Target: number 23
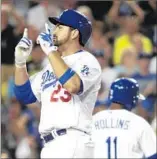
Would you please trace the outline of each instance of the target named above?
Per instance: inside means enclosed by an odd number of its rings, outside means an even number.
[[[63,102],[69,102],[71,99],[72,98],[70,93],[66,90],[59,84],[57,85],[57,89],[52,92],[50,100],[52,102],[58,102],[60,100]],[[62,91],[60,90],[64,90],[63,95],[61,95],[57,97],[56,95],[60,95],[58,94]]]

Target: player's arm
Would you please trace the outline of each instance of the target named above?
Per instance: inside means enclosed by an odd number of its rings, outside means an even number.
[[[119,19],[118,13],[121,1],[114,0],[113,3],[113,4],[111,8],[108,13],[109,20],[114,23],[118,23],[120,22],[116,19]]]
[[[59,54],[60,53],[56,51],[54,52],[49,54],[48,57],[54,71],[56,76],[58,77],[58,79],[64,88],[66,88],[66,90],[70,93],[77,94],[79,92],[81,83],[81,80],[77,73],[69,67],[67,65],[63,60]]]
[[[131,8],[135,13],[138,19],[138,21],[139,19],[141,23],[144,19],[144,12],[141,8],[137,3],[136,1],[126,1],[126,2]]]
[[[140,142],[140,146],[143,152],[146,159],[156,159],[157,157],[156,142],[156,137],[154,132],[149,124],[150,123],[148,123],[144,120],[143,124],[144,128],[141,134]]]
[[[79,65],[76,64],[73,68],[69,68],[68,66],[62,59],[59,52],[57,51],[56,46],[53,45],[52,38],[50,33],[50,29],[49,29],[47,24],[45,25],[46,31],[46,33],[42,33],[38,36],[37,41],[37,43],[39,43],[43,51],[48,57],[52,67],[59,81],[66,90],[70,93],[76,94],[80,94],[84,92],[89,89],[91,85],[95,84],[95,83],[101,75],[101,69],[99,65],[92,59],[94,61],[92,62],[91,63],[89,58],[88,60],[82,59],[79,61]],[[83,71],[86,71],[87,76],[84,76],[84,72],[80,71],[83,69]],[[88,71],[87,70],[90,70],[90,74]]]
[[[56,75],[57,76],[59,81],[63,86],[65,88],[69,91],[68,92],[75,94],[79,94],[79,95],[88,90],[92,85],[97,84],[98,84],[98,79],[100,79],[101,75],[101,69],[95,59],[91,58],[92,57],[80,58],[77,62],[77,63],[72,66],[72,69],[68,67],[62,59],[59,54],[59,52],[53,52],[48,55],[48,57],[50,62]]]
[[[61,57],[59,52],[57,51],[57,47],[53,45],[52,38],[50,33],[50,29],[48,28],[48,24],[45,24],[45,26],[46,32],[39,35],[37,39],[37,43],[39,43],[43,51],[47,56],[53,69],[55,74],[57,77],[59,81],[66,90],[68,90],[69,93],[77,94],[79,92],[81,84],[81,80],[79,76],[78,76],[76,72],[69,67],[68,66]]]
[[[27,71],[26,66],[26,61],[30,54],[32,50],[32,41],[28,39],[28,32],[25,28],[23,36],[19,43],[17,45],[15,49],[15,81],[14,92],[16,96],[16,98],[20,101],[25,104],[28,104],[35,103],[37,99],[36,98],[32,90],[31,85]]]

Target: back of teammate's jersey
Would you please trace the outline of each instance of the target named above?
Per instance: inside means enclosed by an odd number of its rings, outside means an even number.
[[[95,143],[95,158],[106,158],[110,159],[125,158],[138,158],[147,157],[151,156],[156,153],[156,137],[151,128],[149,124],[142,118],[126,110],[106,110],[98,113],[93,116],[93,132],[92,136]]]

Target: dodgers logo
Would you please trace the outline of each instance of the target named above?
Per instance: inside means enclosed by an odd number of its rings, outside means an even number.
[[[51,86],[55,87],[54,86],[56,85],[57,79],[53,72],[50,72],[48,69],[47,71],[43,73],[42,78],[42,84],[41,82],[42,91],[43,91],[47,88]]]
[[[81,70],[81,72],[83,76],[87,76],[89,73],[89,67],[86,65],[85,64]]]

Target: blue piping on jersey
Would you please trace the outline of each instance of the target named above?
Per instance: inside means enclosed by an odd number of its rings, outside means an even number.
[[[83,51],[84,50],[80,50],[76,52],[73,54],[78,53],[82,53]]]
[[[53,82],[46,84],[43,86],[42,91],[44,91],[44,90],[52,85],[54,85],[54,87],[57,81],[57,80],[56,78]]]

